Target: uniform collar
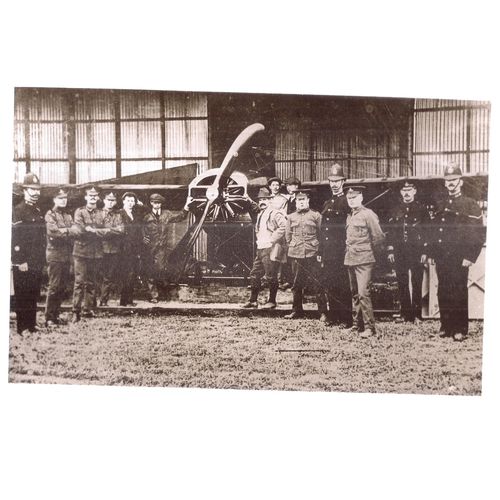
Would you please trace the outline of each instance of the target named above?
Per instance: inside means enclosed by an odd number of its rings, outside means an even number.
[[[453,195],[448,194],[450,195],[448,195],[449,199],[455,199],[460,197],[461,195],[462,197],[462,192],[458,192],[460,193]]]

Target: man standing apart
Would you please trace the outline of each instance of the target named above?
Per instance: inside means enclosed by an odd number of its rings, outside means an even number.
[[[292,312],[284,317],[288,319],[295,319],[303,316],[303,296],[306,285],[310,285],[314,290],[318,289],[316,282],[317,258],[321,224],[321,216],[318,212],[314,211],[309,208],[309,193],[303,190],[299,190],[296,194],[296,202],[297,210],[288,216],[286,224],[286,230],[285,235],[288,246],[288,257],[292,262],[293,282],[292,290],[293,294],[293,303]]]
[[[104,206],[103,210],[104,218],[104,226],[109,229],[109,233],[103,241],[103,267],[101,292],[99,306],[107,306],[109,298],[113,291],[117,291],[120,276],[121,254],[121,248],[124,231],[124,223],[121,214],[116,208],[116,194],[111,191],[104,194],[103,200]]]
[[[90,186],[85,189],[86,205],[75,210],[74,221],[77,231],[77,235],[73,250],[75,280],[73,298],[73,322],[79,321],[81,316],[86,317],[93,317],[96,301],[96,294],[102,268],[103,252],[103,239],[112,231],[104,225],[104,211],[96,207],[99,199],[99,192],[95,186]]]
[[[414,181],[408,180],[401,185],[400,192],[401,198],[397,206],[391,211],[387,227],[387,244],[388,260],[395,268],[398,285],[402,318],[407,322],[415,322],[419,323],[422,318],[421,313],[423,266],[427,260],[427,244],[426,240],[430,220],[428,212],[425,206],[414,199],[417,192]],[[411,295],[410,292],[410,273],[411,275]]]
[[[468,276],[469,268],[475,263],[483,247],[482,218],[480,208],[474,200],[462,194],[463,181],[461,168],[452,163],[445,168],[444,175],[444,181],[448,196],[443,200],[439,200],[436,204],[436,214],[432,222],[432,232],[429,256],[435,260],[438,279],[438,299],[441,325],[440,332],[440,337],[452,337],[456,341],[463,341],[468,333]]]
[[[263,277],[269,287],[269,296],[268,301],[261,307],[264,309],[272,309],[276,308],[276,298],[278,287],[278,275],[279,265],[284,256],[284,236],[285,232],[286,218],[282,211],[273,204],[276,200],[272,199],[267,189],[263,188],[259,191],[258,198],[258,203],[260,212],[257,218],[255,229],[257,249],[256,254],[250,274],[251,294],[249,301],[241,307],[249,309],[258,307],[257,299],[262,283]]]
[[[24,200],[14,208],[12,218],[12,259],[16,317],[17,321],[17,333],[22,335],[38,331],[36,320],[37,303],[40,293],[43,266],[45,261],[44,255],[45,251],[45,226],[43,217],[37,205],[40,195],[40,182],[37,176],[31,172],[24,176],[23,189]]]
[[[331,173],[328,177],[332,195],[331,199],[325,202],[321,212],[322,218],[319,257],[321,264],[321,279],[324,293],[319,294],[318,308],[321,314],[320,321],[330,324],[337,322],[343,323],[348,327],[352,326],[352,319],[351,296],[347,269],[344,265],[346,243],[346,220],[350,209],[343,188],[345,180],[343,169],[339,164],[334,164],[331,169]]]
[[[68,197],[67,189],[59,188],[53,198],[53,208],[47,211],[45,217],[47,238],[46,257],[48,265],[48,277],[49,279],[45,312],[45,323],[47,327],[52,327],[59,324],[59,318],[60,308],[69,279],[74,239],[78,233],[77,229],[74,225],[72,216],[66,209]]]
[[[347,217],[346,226],[346,250],[344,263],[348,268],[348,273],[352,299],[353,319],[353,325],[350,331],[358,333],[361,338],[367,338],[375,334],[375,321],[370,292],[373,271],[376,260],[375,255],[382,252],[385,238],[380,226],[378,217],[374,212],[362,205],[364,186],[350,186],[347,191],[346,196],[351,212]]]
[[[159,288],[165,285],[165,271],[164,264],[173,249],[172,228],[172,223],[178,221],[179,217],[171,211],[164,209],[165,199],[163,196],[157,193],[153,193],[150,197],[151,212],[147,213],[144,218],[142,228],[143,242],[145,246],[145,268],[150,296],[150,302],[157,303],[159,295]]]

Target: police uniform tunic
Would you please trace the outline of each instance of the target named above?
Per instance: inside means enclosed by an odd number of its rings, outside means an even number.
[[[461,265],[464,259],[474,263],[480,254],[484,241],[481,212],[479,207],[473,199],[461,194],[455,197],[450,196],[436,204],[436,211],[432,224],[432,231],[429,255],[435,259],[438,279],[438,300],[440,313],[441,329],[445,334],[451,336],[456,333],[467,334],[468,330],[468,268]]]
[[[375,254],[381,251],[385,238],[379,223],[378,216],[371,210],[363,206],[352,209],[352,213],[347,216],[346,229],[346,250],[344,262],[348,269],[352,300],[353,324],[361,331],[366,327],[374,331],[375,327],[375,321],[370,291],[373,268],[376,261]]]
[[[57,321],[67,285],[69,281],[73,245],[77,230],[74,226],[71,214],[55,206],[46,213],[45,218],[47,238],[46,257],[48,265],[48,275],[49,281],[47,295],[45,314],[46,321]]]
[[[319,297],[318,307],[320,312],[326,314],[330,309],[330,320],[338,320],[347,324],[351,324],[351,299],[347,269],[344,265],[346,233],[346,220],[350,209],[345,195],[342,193],[333,197],[324,203],[322,210],[322,220],[319,253],[322,259],[321,264],[321,280],[324,291]]]
[[[45,225],[43,217],[38,207],[23,201],[14,208],[12,220],[12,256],[16,319],[18,334],[27,329],[34,332],[36,326],[36,317],[37,303],[40,293],[43,266],[45,262]],[[25,263],[29,266],[27,271],[20,271],[18,266]]]
[[[398,283],[402,317],[407,321],[412,321],[416,318],[421,318],[423,266],[421,262],[421,256],[427,253],[427,235],[429,228],[430,217],[426,207],[416,200],[410,203],[401,202],[392,210],[387,226],[387,248],[388,254],[394,254],[394,266]],[[411,272],[411,282],[412,294],[410,294],[409,279],[409,272]]]
[[[288,247],[288,257],[292,260],[293,283],[293,311],[299,313],[303,312],[303,296],[305,287],[309,285],[317,295],[319,293],[317,259],[322,217],[320,213],[310,209],[300,211],[296,211],[288,216],[286,224],[285,236]]]

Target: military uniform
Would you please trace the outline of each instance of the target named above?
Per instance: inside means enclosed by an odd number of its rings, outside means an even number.
[[[481,211],[477,203],[472,199],[460,194],[456,196],[450,196],[436,203],[436,213],[432,221],[429,254],[435,260],[438,279],[438,298],[442,336],[468,335],[468,267],[463,266],[464,259],[474,263],[477,259],[484,243]]]
[[[319,245],[321,222],[321,214],[308,208],[306,210],[294,212],[288,216],[286,224],[285,238],[288,245],[288,257],[292,262],[293,282],[292,290],[293,292],[293,308],[292,312],[300,316],[303,312],[303,298],[304,290],[308,284],[317,294],[319,290],[317,282],[318,277],[317,260]]]
[[[23,201],[14,208],[12,218],[12,251],[13,277],[15,300],[15,307],[17,323],[17,332],[21,333],[25,330],[36,331],[36,319],[37,303],[40,293],[43,269],[45,261],[45,223],[39,208],[34,204]],[[25,263],[29,266],[27,271],[21,271],[19,266]]]
[[[103,221],[104,227],[110,229],[102,243],[103,247],[103,266],[101,291],[100,300],[100,305],[107,305],[110,296],[118,287],[120,280],[120,270],[122,254],[121,252],[122,244],[122,240],[125,232],[123,219],[121,214],[118,209],[113,208],[109,210],[105,208],[103,210],[104,219]]]
[[[344,264],[346,240],[346,222],[347,216],[350,211],[345,195],[342,193],[334,196],[324,204],[321,212],[322,218],[319,253],[321,257],[321,280],[323,291],[319,296],[318,310],[326,315],[330,311],[330,320],[343,322],[350,326],[352,321],[351,298],[347,268]]]
[[[427,253],[427,236],[430,218],[426,207],[417,200],[407,204],[402,201],[391,211],[387,226],[387,253],[394,255],[394,266],[398,283],[401,310],[401,314],[405,321],[413,321],[417,318],[421,319],[423,264],[420,258]],[[411,295],[409,284],[410,279],[409,274],[411,272]]]
[[[86,206],[75,209],[74,222],[77,229],[77,234],[73,249],[75,280],[73,298],[73,310],[77,319],[81,312],[88,314],[93,310],[96,304],[96,291],[102,270],[103,253],[103,238],[111,232],[110,228],[105,227],[105,215],[102,209],[95,208],[91,210]],[[96,232],[89,232],[84,229],[88,226],[94,228]]]
[[[353,325],[359,332],[363,332],[366,328],[369,333],[375,333],[375,321],[371,299],[370,290],[373,269],[376,261],[376,254],[382,251],[385,237],[381,229],[377,215],[371,210],[362,205],[353,209],[347,217],[346,226],[346,250],[344,263],[348,268],[350,286],[352,299]],[[353,191],[354,187],[349,189]]]
[[[79,233],[74,225],[72,215],[65,210],[58,207],[54,207],[47,212],[45,216],[47,244],[46,251],[46,258],[48,265],[48,274],[49,280],[45,312],[46,322],[52,322],[57,323],[61,305],[70,276],[74,238]]]

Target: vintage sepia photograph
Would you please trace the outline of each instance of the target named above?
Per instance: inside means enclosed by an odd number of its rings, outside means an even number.
[[[12,187],[11,282],[8,380],[17,384],[55,384],[446,395],[481,395],[491,107],[490,101],[419,98],[112,89],[17,87],[14,91]]]

